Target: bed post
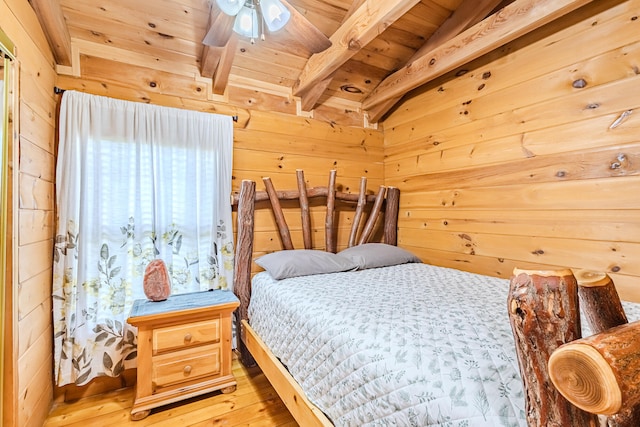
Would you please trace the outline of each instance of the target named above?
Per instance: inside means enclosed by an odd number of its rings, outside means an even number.
[[[578,270],[574,272],[579,287],[578,292],[581,306],[591,330],[592,334],[597,334],[613,327],[628,323],[627,317],[612,279],[605,273],[586,270]]]
[[[596,415],[585,412],[570,403],[552,386],[547,365],[552,352],[562,344],[580,338],[581,334],[578,304],[578,285],[570,269],[554,271],[537,271],[514,269],[508,296],[508,310],[510,322],[514,336],[517,355],[525,393],[526,413],[527,424],[531,427],[564,426],[575,426],[594,427],[598,425],[598,419]]]
[[[325,246],[327,252],[336,253],[337,251],[337,245],[334,234],[335,201],[336,193],[335,188],[336,174],[336,170],[331,170],[327,192],[327,206],[325,222]]]
[[[391,245],[397,246],[397,227],[399,212],[399,200],[400,190],[395,187],[387,187],[386,204],[384,222],[384,243]]]
[[[254,217],[256,185],[255,181],[243,180],[241,186],[239,197],[237,215],[237,234],[236,251],[234,275],[234,292],[240,301],[240,305],[237,310],[235,318],[237,339],[237,347],[240,354],[240,361],[247,367],[254,366],[256,363],[246,346],[243,339],[244,333],[241,326],[242,320],[248,319],[248,308],[251,292],[251,268],[253,248]]]
[[[576,270],[574,274],[578,283],[578,291],[581,308],[584,313],[593,334],[599,334],[617,326],[628,324],[628,320],[612,279],[607,273],[587,270]],[[628,405],[618,413],[610,416],[607,421],[609,427],[628,427],[640,425],[640,405]],[[550,362],[550,374],[558,376],[556,372],[552,371]],[[560,392],[564,391],[560,385],[556,385]],[[566,371],[562,370],[562,375],[566,375]]]

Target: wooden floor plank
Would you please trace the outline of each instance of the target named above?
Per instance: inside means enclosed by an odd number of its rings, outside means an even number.
[[[257,427],[294,427],[298,426],[259,368],[247,369],[234,359],[233,364],[233,372],[238,382],[236,392],[225,394],[215,392],[173,404],[154,409],[148,417],[139,421],[130,421],[130,413],[134,396],[133,388],[127,388],[81,399],[74,402],[56,403],[44,425],[48,427],[83,427],[116,425],[120,426],[189,427],[219,426],[232,427],[248,426]]]

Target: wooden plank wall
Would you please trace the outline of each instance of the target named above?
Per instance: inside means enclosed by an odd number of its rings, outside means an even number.
[[[385,148],[385,183],[402,189],[399,244],[418,253],[425,261],[479,273],[509,278],[514,268],[555,268],[560,266],[601,270],[611,275],[623,299],[640,300],[640,1],[600,0],[429,85],[394,111],[384,122]]]
[[[19,105],[14,109],[18,119],[18,147],[12,147],[17,154],[17,191],[10,195],[17,205],[13,221],[18,224],[18,231],[13,237],[17,244],[13,274],[14,276],[9,309],[13,322],[5,332],[3,347],[7,355],[4,390],[5,405],[2,426],[41,426],[50,409],[53,393],[52,358],[51,292],[54,190],[55,167],[54,158],[56,102],[52,89],[56,80],[53,57],[35,14],[26,0],[0,0],[0,26],[16,45],[19,68]]]

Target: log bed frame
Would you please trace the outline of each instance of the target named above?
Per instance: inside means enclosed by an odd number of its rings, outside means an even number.
[[[399,205],[399,188],[380,186],[376,195],[366,195],[366,177],[360,179],[359,193],[355,194],[336,191],[336,170],[330,171],[328,187],[306,188],[303,170],[296,170],[298,190],[276,191],[271,179],[267,177],[263,178],[266,191],[256,191],[256,182],[243,179],[239,193],[233,193],[232,205],[237,207],[237,232],[234,277],[234,292],[241,302],[236,312],[236,329],[241,337],[236,344],[240,360],[246,366],[253,366],[257,363],[299,425],[307,427],[323,426],[328,427],[333,425],[326,415],[308,400],[301,388],[274,354],[270,351],[248,323],[248,309],[251,293],[251,280],[254,228],[254,217],[256,202],[269,200],[275,219],[283,249],[294,249],[289,229],[282,210],[280,202],[284,200],[299,200],[304,248],[314,249],[308,200],[315,198],[326,198],[325,237],[324,250],[335,253],[338,249],[335,237],[335,202],[339,201],[356,204],[354,216],[348,242],[348,247],[369,242],[379,225],[381,215],[383,215],[383,241],[388,244],[397,245],[397,225]],[[362,225],[367,205],[371,205],[367,221]]]
[[[515,269],[511,281],[508,299],[508,313],[514,336],[525,393],[528,426],[579,426],[640,427],[640,321],[629,323],[612,279],[606,273],[583,270],[532,271]],[[579,305],[593,334],[581,339],[581,319]]]
[[[573,425],[595,427],[604,423],[609,427],[640,427],[640,321],[629,324],[611,278],[603,273],[581,270],[533,271],[514,269],[506,306],[514,337],[519,366],[524,386],[527,424],[531,427],[562,426]],[[281,200],[299,200],[305,250],[313,248],[309,203],[312,198],[326,198],[325,251],[336,252],[334,215],[336,200],[357,204],[348,242],[348,247],[369,242],[379,221],[380,214],[384,213],[384,243],[397,245],[397,225],[399,206],[399,192],[397,188],[381,186],[375,196],[366,194],[366,178],[362,178],[358,195],[335,191],[336,171],[331,171],[327,187],[306,188],[303,171],[297,170],[298,190],[276,191],[269,177],[263,178],[266,190],[257,192],[255,181],[243,180],[240,192],[233,194],[232,205],[237,207],[237,235],[234,284],[234,291],[241,302],[236,314],[236,330],[241,338],[237,344],[240,360],[246,367],[258,364],[299,425],[309,427],[333,425],[326,415],[308,400],[300,387],[287,370],[249,325],[247,316],[251,293],[254,217],[256,202],[269,200],[284,249],[293,249],[291,236],[280,204]],[[592,330],[596,335],[580,339],[580,303]],[[366,224],[360,226],[367,203],[372,205]]]

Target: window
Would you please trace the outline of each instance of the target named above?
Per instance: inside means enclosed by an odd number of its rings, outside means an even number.
[[[230,206],[232,154],[232,121],[230,117],[121,101],[74,92],[64,92],[60,118],[60,146],[57,173],[57,195],[58,227],[54,257],[54,316],[56,377],[58,386],[70,383],[84,384],[97,375],[117,375],[135,360],[135,333],[127,329],[126,318],[134,299],[145,298],[142,283],[146,266],[153,259],[163,259],[169,271],[173,294],[216,288],[228,289],[232,285],[233,262],[233,238]]]

